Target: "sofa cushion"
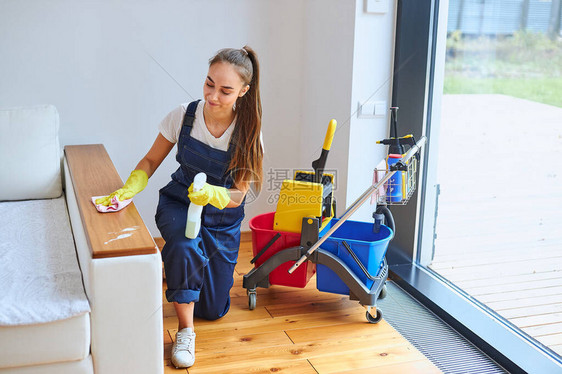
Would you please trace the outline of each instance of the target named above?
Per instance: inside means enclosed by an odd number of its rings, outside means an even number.
[[[61,374],[94,374],[93,365],[93,360],[91,354],[84,359],[79,361],[67,361],[59,363],[29,366],[14,368],[0,369],[0,374],[54,374],[52,373]]]
[[[0,201],[7,200],[18,200],[52,198],[61,196],[62,191],[61,174],[61,155],[58,137],[59,123],[59,118],[56,108],[50,104],[41,106],[0,109],[0,172]]]
[[[89,356],[90,346],[90,323],[89,312],[68,319],[37,325],[15,326],[4,327],[0,328],[0,369],[14,367],[47,364],[61,362],[82,360]],[[59,373],[59,371],[51,371],[51,373]]]
[[[81,272],[78,263],[64,196],[57,199],[33,200],[0,203],[0,279],[0,326],[21,325],[43,323],[64,319],[91,311],[84,291]]]

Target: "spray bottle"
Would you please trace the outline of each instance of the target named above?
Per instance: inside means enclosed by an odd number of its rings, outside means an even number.
[[[408,194],[407,175],[407,169],[403,169],[391,166],[400,162],[406,152],[404,147],[409,146],[410,148],[416,144],[414,137],[410,134],[402,137],[398,137],[397,124],[397,115],[398,107],[390,107],[391,117],[390,138],[379,141],[377,141],[377,144],[389,145],[388,154],[386,161],[387,170],[396,170],[396,173],[391,177],[387,183],[387,199],[386,197],[387,202],[400,202],[404,200]]]
[[[190,203],[187,214],[187,219],[186,223],[185,236],[188,238],[193,239],[197,237],[199,233],[200,229],[201,221],[201,215],[203,206],[192,203]],[[199,191],[203,187],[206,182],[206,174],[201,172],[197,174],[194,178],[193,187],[193,192]]]

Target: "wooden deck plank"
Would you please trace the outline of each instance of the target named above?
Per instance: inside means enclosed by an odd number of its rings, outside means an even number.
[[[534,337],[538,337],[542,336],[562,333],[562,323],[553,323],[551,324],[542,325],[536,326],[526,327],[522,328],[523,331]]]
[[[464,287],[463,289],[472,295],[475,296],[494,294],[506,292],[530,290],[541,288],[557,287],[562,286],[562,277],[557,278],[543,279],[535,279],[531,281],[505,284],[498,285],[493,282],[485,286],[475,287]]]
[[[439,273],[450,279],[460,280],[469,279],[480,279],[481,276],[488,278],[492,273],[497,277],[524,274],[558,271],[562,266],[562,261],[553,261],[547,258],[548,259],[539,259],[532,262],[525,261],[512,263],[506,266],[495,264],[488,264],[472,268],[456,268],[439,270]]]
[[[511,319],[532,316],[555,313],[562,313],[562,302],[560,303],[555,303],[544,305],[537,306],[516,308],[501,311],[502,316],[511,320]]]
[[[498,257],[506,259],[515,258],[519,255],[535,254],[535,258],[542,253],[546,253],[553,250],[556,251],[560,246],[560,240],[542,241],[535,239],[529,240],[517,239],[512,239],[512,242],[492,240],[479,242],[475,242],[473,238],[464,237],[462,238],[453,238],[446,240],[440,240],[440,246],[454,247],[458,253],[457,255],[449,250],[435,258],[431,266],[435,265],[439,267],[441,262],[456,261],[460,266],[466,261],[478,260],[482,259]]]
[[[562,313],[549,313],[545,314],[532,316],[528,316],[517,318],[512,318],[510,321],[520,328],[532,327],[535,326],[551,324],[558,323],[562,323]]]
[[[562,278],[562,271],[558,270],[558,271],[535,273],[522,274],[502,277],[497,277],[493,274],[490,274],[488,278],[471,279],[455,282],[458,286],[464,289],[483,287],[491,285],[507,285],[527,283],[531,283],[535,281],[540,281],[550,279],[557,279]]]
[[[562,256],[559,248],[553,246],[539,250],[519,249],[514,249],[502,251],[491,251],[483,255],[476,255],[473,253],[457,258],[452,258],[448,260],[443,259],[439,262],[431,265],[434,270],[439,270],[445,268],[455,267],[457,269],[470,267],[471,268],[489,264],[508,264],[526,261],[533,261],[539,256],[544,259],[551,259],[554,261],[561,261]]]
[[[544,336],[537,337],[537,340],[543,344],[547,345],[548,346],[558,345],[562,345],[562,333],[557,333],[559,334],[542,335]]]
[[[544,224],[539,227],[528,228],[522,227],[505,228],[502,230],[479,231],[476,236],[475,233],[469,231],[464,234],[459,234],[454,237],[443,236],[439,239],[444,241],[448,240],[450,241],[458,239],[466,239],[467,241],[463,243],[455,243],[473,251],[476,251],[489,244],[497,245],[501,249],[515,248],[520,248],[521,241],[527,245],[547,246],[556,243],[560,237],[560,233],[556,231],[551,232],[551,230],[558,227],[555,221],[552,223]],[[526,235],[522,237],[521,232],[524,232]],[[445,230],[442,226],[439,230]],[[454,226],[458,229],[459,225]],[[510,217],[502,217],[505,219]]]
[[[496,302],[510,300],[515,300],[534,297],[539,298],[550,296],[562,295],[562,286],[554,286],[552,287],[546,287],[527,290],[520,290],[500,292],[495,292],[491,294],[483,294],[475,298],[485,303],[492,302]]]
[[[540,298],[534,297],[525,298],[521,298],[513,300],[498,301],[496,302],[492,301],[487,303],[487,307],[488,306],[501,314],[503,310],[507,310],[517,308],[524,308],[531,307],[544,306],[560,302],[560,296],[556,295],[552,296],[548,296]]]

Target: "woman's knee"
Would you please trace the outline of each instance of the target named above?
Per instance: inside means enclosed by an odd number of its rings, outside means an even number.
[[[226,306],[224,303],[221,307],[217,307],[217,305],[209,305],[203,302],[196,303],[194,313],[194,315],[200,318],[212,321],[217,320],[225,316],[229,310],[230,306],[230,299],[227,299]]]
[[[224,314],[211,312],[204,312],[206,313],[202,313],[198,316],[201,318],[212,321],[217,320],[224,316]]]

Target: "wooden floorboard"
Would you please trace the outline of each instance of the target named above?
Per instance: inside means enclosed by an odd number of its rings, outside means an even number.
[[[439,197],[434,258],[430,267],[491,308],[526,333],[559,354],[562,346],[562,223],[560,212],[562,208],[562,163],[542,163],[539,154],[521,151],[536,139],[548,143],[549,157],[556,160],[562,155],[561,108],[546,105],[502,95],[443,95],[437,171],[441,193]],[[535,129],[528,127],[532,116]],[[462,146],[457,142],[462,137]]]
[[[248,308],[248,298],[242,286],[242,276],[254,267],[248,263],[252,257],[251,241],[241,243],[239,259],[234,276],[234,286],[231,292],[231,309],[226,316],[216,321],[196,320],[196,363],[192,368],[176,370],[170,363],[171,347],[177,331],[177,318],[172,304],[167,302],[164,295],[165,281],[163,285],[164,342],[165,373],[296,373],[300,374],[347,373],[440,373],[438,369],[384,320],[376,324],[369,324],[365,318],[365,309],[355,301],[341,295],[320,292],[316,288],[315,277],[311,279],[305,288],[274,286],[268,289],[258,289],[257,306],[252,312]],[[164,243],[158,237],[156,241],[160,247]]]
[[[421,361],[416,361],[393,363],[386,365],[381,365],[374,367],[363,367],[359,369],[354,369],[341,371],[338,373],[345,374],[366,374],[364,373],[373,374],[408,373],[408,374],[425,373],[436,373],[435,368],[432,363],[431,363],[426,360],[419,360]]]

